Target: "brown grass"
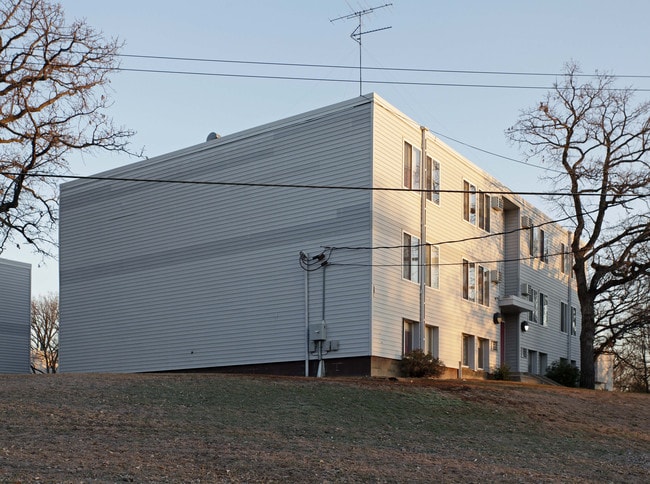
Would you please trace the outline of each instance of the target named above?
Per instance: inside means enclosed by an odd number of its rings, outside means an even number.
[[[460,381],[349,379],[316,379],[204,374],[162,374],[154,375],[78,375],[0,376],[0,482],[485,482],[650,482],[650,395],[621,394],[498,382]]]

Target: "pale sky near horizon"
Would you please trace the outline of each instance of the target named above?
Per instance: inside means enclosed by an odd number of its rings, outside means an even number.
[[[512,73],[560,73],[566,61],[578,61],[587,75],[599,70],[622,76],[649,76],[620,79],[620,85],[650,90],[647,20],[650,16],[650,2],[643,0],[606,1],[602,0],[548,0],[541,2],[514,0],[393,0],[391,6],[380,8],[363,18],[365,30],[392,28],[363,36],[363,66],[377,68],[405,68],[502,72],[511,74],[420,73],[404,71],[364,70],[363,93],[376,92],[434,134],[515,191],[535,191],[544,188],[543,171],[499,158],[445,138],[450,137],[491,152],[522,160],[518,148],[508,145],[503,131],[515,122],[520,109],[537,105],[546,91],[522,86],[551,87],[555,76],[519,76]],[[189,0],[183,2],[116,0],[109,1],[61,0],[68,19],[82,18],[109,37],[117,37],[126,43],[121,53],[128,55],[343,66],[356,68],[312,68],[123,57],[122,68],[220,74],[224,76],[123,71],[113,77],[113,120],[138,132],[131,143],[151,157],[203,142],[211,130],[225,135],[358,96],[358,44],[349,37],[357,25],[355,20],[329,20],[391,2],[362,0]],[[32,263],[33,295],[58,291],[58,267],[55,259],[43,260],[22,243],[20,250],[10,247],[0,257]],[[137,161],[130,157],[101,154],[76,158],[72,166],[73,174],[88,175]],[[254,76],[310,77],[319,81],[228,77],[235,74]],[[519,86],[515,87],[462,87],[457,84]],[[638,92],[637,100],[650,99],[650,92]],[[451,85],[408,85],[415,82]],[[370,81],[389,81],[393,84],[374,83]],[[346,79],[349,83],[324,79]]]

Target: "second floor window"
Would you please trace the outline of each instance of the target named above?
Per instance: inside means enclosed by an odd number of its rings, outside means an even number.
[[[424,258],[424,265],[425,277],[424,281],[427,286],[439,288],[439,247],[428,244],[421,246],[419,238],[404,232],[403,237],[403,251],[402,278],[419,283],[420,281],[420,257],[422,253]]]
[[[463,191],[464,199],[463,214],[464,220],[465,220],[474,225],[476,225],[477,214],[476,199],[476,187],[465,180],[463,183]]]
[[[438,205],[440,204],[440,163],[428,156],[426,158],[426,189],[430,191],[427,192],[427,199]]]
[[[420,150],[416,148],[408,142],[404,142],[403,165],[403,184],[405,188],[416,190],[420,189],[421,154]]]

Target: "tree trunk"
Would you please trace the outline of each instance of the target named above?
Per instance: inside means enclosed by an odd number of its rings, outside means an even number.
[[[592,301],[587,297],[584,304],[581,297],[581,319],[580,346],[581,353],[580,356],[580,387],[590,389],[595,389],[595,361],[594,350],[595,322],[594,305]]]

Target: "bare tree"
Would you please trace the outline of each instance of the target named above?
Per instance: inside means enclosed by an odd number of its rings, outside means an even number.
[[[59,309],[58,296],[54,294],[38,297],[32,300],[31,307],[31,341],[32,371],[35,372],[56,373],[58,367],[59,341]]]
[[[629,332],[622,338],[614,348],[615,362],[614,367],[615,383],[618,388],[624,391],[641,392],[650,393],[650,325],[646,325]]]
[[[648,156],[650,149],[650,102],[633,104],[633,89],[616,89],[614,77],[598,73],[585,81],[576,64],[569,64],[562,81],[555,84],[538,106],[522,111],[516,124],[506,131],[508,138],[526,148],[526,157],[541,157],[557,175],[551,177],[557,189],[569,192],[570,197],[554,197],[561,212],[571,217],[573,228],[571,250],[574,260],[573,268],[581,310],[582,329],[580,336],[581,360],[581,387],[595,388],[595,360],[600,350],[594,347],[596,332],[596,304],[601,296],[611,290],[628,284],[649,271],[650,209],[648,202],[650,175]]]
[[[82,20],[66,24],[61,6],[48,0],[3,0],[0,4],[0,254],[8,242],[31,244],[38,252],[47,253],[53,248],[52,230],[57,218],[57,180],[51,176],[67,173],[70,153],[77,151],[87,151],[99,148],[109,150],[128,151],[127,144],[132,132],[115,126],[106,112],[110,105],[106,90],[110,76],[118,68],[117,53],[121,46],[117,40],[106,40]]]

